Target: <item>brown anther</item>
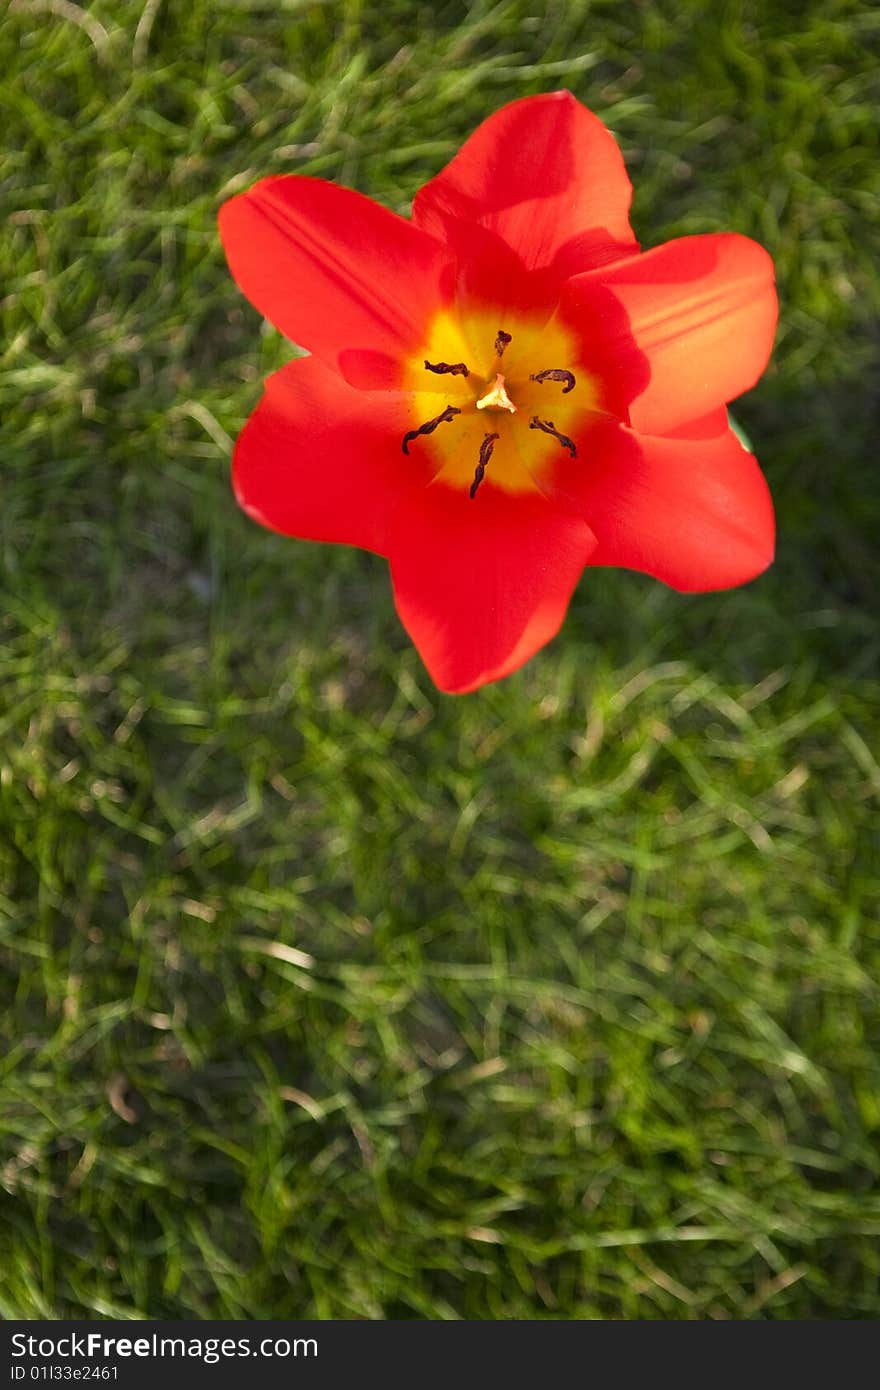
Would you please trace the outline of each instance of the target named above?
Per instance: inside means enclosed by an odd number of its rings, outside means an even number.
[[[534,374],[530,374],[529,380],[541,383],[547,380],[566,382],[563,388],[562,394],[566,394],[575,388],[576,380],[574,374],[566,369],[550,369]]]
[[[402,442],[402,449],[405,455],[409,454],[408,443],[422,435],[427,435],[433,432],[440,424],[451,420],[462,411],[448,404],[438,416],[422,425],[415,430],[409,431],[404,435]]]
[[[512,340],[512,335],[499,328],[495,342],[495,351],[497,356],[501,357],[509,344]]]
[[[572,439],[557,431],[552,421],[542,421],[536,416],[531,418],[529,428],[542,431],[555,437],[562,447],[568,450],[573,458],[577,456],[577,447]]]
[[[434,364],[425,359],[424,364],[425,369],[432,373],[441,374],[460,375],[466,378],[469,376],[469,370],[465,363],[461,362],[452,364],[442,362]]]
[[[491,457],[495,443],[500,437],[496,432],[485,435],[479,451],[479,461],[475,471],[474,480],[468,493],[471,499],[475,497],[477,490],[485,475],[486,467]]]

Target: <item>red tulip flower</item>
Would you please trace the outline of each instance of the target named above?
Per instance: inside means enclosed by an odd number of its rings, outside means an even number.
[[[219,227],[233,276],[247,297],[282,333],[311,353],[274,373],[236,445],[232,473],[237,498],[248,516],[270,528],[300,538],[359,546],[388,557],[398,613],[438,687],[448,692],[466,692],[514,671],[557,633],[585,565],[613,565],[643,571],[681,591],[704,591],[743,584],[773,560],[774,523],[771,499],[757,463],[729,427],[725,404],[754,384],[768,361],[778,314],[771,258],[757,243],[737,234],[690,235],[641,253],[628,223],[631,187],[618,146],[604,125],[566,91],[514,101],[481,124],[443,171],[418,192],[409,221],[354,192],[308,176],[269,177],[223,204]]]

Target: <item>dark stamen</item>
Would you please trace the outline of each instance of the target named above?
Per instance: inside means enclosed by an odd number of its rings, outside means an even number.
[[[469,376],[469,370],[465,363],[462,362],[450,364],[443,362],[433,364],[425,359],[424,364],[425,369],[436,374],[441,374],[460,375],[466,378]]]
[[[495,343],[495,351],[498,357],[502,356],[506,348],[512,340],[512,336],[499,328]]]
[[[576,382],[574,374],[568,370],[560,369],[549,369],[536,374],[530,374],[529,379],[536,382],[541,383],[547,380],[566,382],[562,394],[566,394],[574,389]]]
[[[422,435],[427,435],[433,432],[440,424],[451,420],[457,415],[461,413],[461,409],[448,405],[438,416],[422,425],[418,429],[406,432],[401,443],[404,454],[409,455],[408,443]]]
[[[556,438],[561,445],[568,450],[573,458],[576,457],[577,451],[575,443],[572,439],[557,431],[552,421],[542,421],[537,417],[532,417],[529,428],[542,431],[551,435]]]
[[[485,475],[485,470],[493,451],[495,442],[500,436],[496,433],[486,434],[480,447],[478,464],[475,473],[474,480],[468,493],[471,499],[475,497],[477,490]]]

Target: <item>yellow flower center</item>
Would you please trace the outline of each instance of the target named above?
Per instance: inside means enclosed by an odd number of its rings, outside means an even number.
[[[558,463],[577,468],[578,451],[575,435],[599,408],[599,392],[595,381],[579,366],[576,342],[567,327],[554,318],[548,322],[484,310],[457,316],[443,310],[432,323],[422,351],[405,364],[401,386],[410,394],[410,426],[402,440],[404,454],[423,454],[431,463],[435,480],[466,491],[478,501],[481,487],[490,485],[511,493],[542,491],[543,477]]]

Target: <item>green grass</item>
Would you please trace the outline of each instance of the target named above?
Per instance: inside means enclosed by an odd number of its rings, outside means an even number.
[[[848,1],[737,3],[290,3],[16,0],[0,18],[2,550],[0,625],[0,1314],[6,1317],[876,1318],[880,1313],[880,913],[878,909],[878,555],[876,258],[880,243],[878,12]],[[761,239],[777,260],[783,314],[773,368],[736,411],[762,459],[778,505],[777,565],[744,591],[687,599],[624,571],[587,574],[558,641],[512,679],[460,700],[437,695],[394,617],[385,563],[362,553],[287,541],[256,528],[236,509],[227,483],[230,443],[287,347],[242,300],[223,265],[214,223],[220,200],[268,171],[306,171],[356,186],[400,211],[476,123],[508,98],[566,85],[612,124],[635,182],[634,227],[646,246],[683,233],[735,229]]]

